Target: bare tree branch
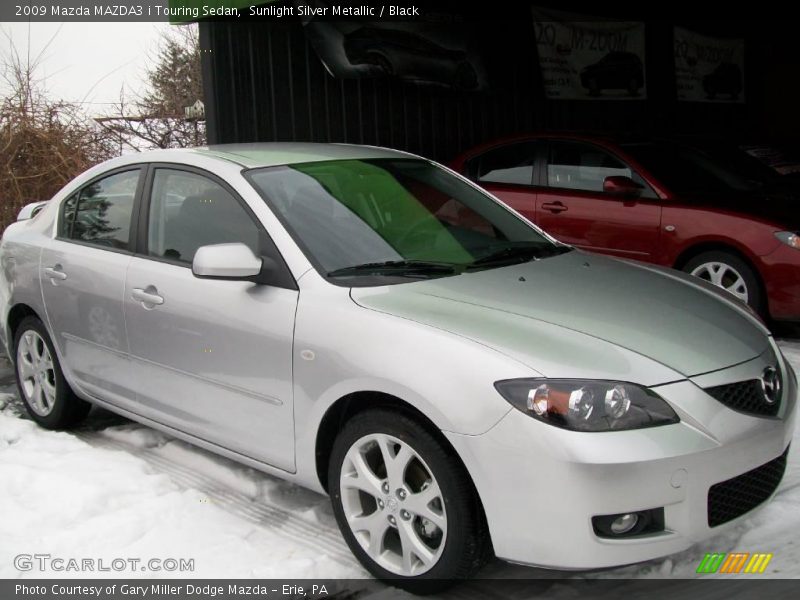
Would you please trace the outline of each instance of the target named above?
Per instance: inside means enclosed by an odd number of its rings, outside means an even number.
[[[147,72],[147,89],[145,93],[130,98],[122,91],[118,102],[109,114],[96,118],[97,123],[113,136],[121,147],[137,150],[160,148],[191,147],[205,144],[205,122],[185,120],[183,109],[202,98],[202,89],[199,40],[196,25],[185,25],[170,28],[164,32],[157,54],[154,58],[154,67]]]
[[[14,221],[20,208],[30,202],[49,198],[68,181],[91,166],[117,153],[109,135],[85,116],[79,105],[66,102],[48,100],[44,90],[44,81],[36,77],[36,70],[41,61],[42,53],[29,59],[27,53],[23,56],[8,35],[3,31],[8,48],[0,53],[0,76],[10,91],[0,101],[0,229]]]

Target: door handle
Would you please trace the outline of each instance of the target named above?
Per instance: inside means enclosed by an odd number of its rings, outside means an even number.
[[[552,213],[558,213],[563,212],[568,210],[568,207],[559,201],[554,202],[546,202],[541,205],[543,209],[551,212]]]
[[[162,305],[164,302],[164,298],[158,294],[155,286],[150,285],[143,289],[141,288],[133,288],[132,293],[132,298],[142,303],[147,308],[151,308],[146,305]]]
[[[46,276],[52,280],[55,285],[57,279],[61,281],[68,279],[67,273],[63,272],[61,264],[57,264],[52,267],[46,267],[44,270]]]

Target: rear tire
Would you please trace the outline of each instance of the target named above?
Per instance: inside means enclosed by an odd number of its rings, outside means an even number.
[[[90,411],[91,405],[77,397],[70,388],[63,374],[49,334],[41,321],[37,317],[30,316],[23,319],[15,332],[14,341],[15,372],[18,390],[28,413],[35,422],[48,429],[66,429],[74,426],[83,420]]]
[[[766,309],[760,279],[755,270],[745,261],[734,253],[722,250],[704,252],[690,259],[684,266],[682,271],[701,278],[728,291],[747,304],[761,316],[766,317]]]
[[[403,413],[387,409],[374,409],[357,414],[348,421],[334,442],[328,469],[328,485],[336,520],[352,552],[369,572],[377,578],[417,594],[428,594],[441,591],[474,574],[492,556],[487,524],[477,494],[462,464],[452,451],[416,421]]]

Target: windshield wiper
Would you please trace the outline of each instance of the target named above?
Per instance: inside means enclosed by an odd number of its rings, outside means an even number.
[[[470,264],[467,268],[479,267],[498,262],[515,262],[513,261],[526,262],[535,259],[550,257],[570,251],[572,248],[568,246],[549,244],[543,244],[539,243],[531,244],[527,243],[523,245],[518,245],[506,246],[477,259]]]
[[[372,274],[383,275],[412,276],[420,276],[442,274],[451,274],[456,271],[454,264],[414,260],[397,260],[389,261],[366,263],[336,269],[327,273],[327,277],[332,277],[352,275],[368,275]]]

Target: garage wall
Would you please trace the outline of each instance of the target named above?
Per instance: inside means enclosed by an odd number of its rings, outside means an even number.
[[[672,51],[672,22],[647,22],[647,101],[552,101],[544,98],[529,8],[520,5],[506,11],[504,20],[484,23],[478,40],[489,72],[489,89],[471,92],[401,82],[390,78],[336,79],[329,75],[307,41],[299,18],[252,22],[201,22],[201,40],[209,138],[212,143],[267,141],[300,141],[343,142],[389,146],[445,161],[473,145],[500,136],[541,129],[574,129],[624,132],[709,133],[747,137],[762,124],[760,88],[755,78],[762,71],[749,63],[758,60],[759,50],[749,40],[753,32],[737,22],[721,27],[724,33],[746,37],[746,104],[677,103],[675,96]],[[721,26],[685,22],[680,24],[719,35]]]

